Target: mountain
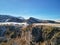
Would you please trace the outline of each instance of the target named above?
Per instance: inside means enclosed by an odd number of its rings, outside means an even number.
[[[31,17],[27,20],[27,23],[31,24],[34,23],[57,23],[55,21],[49,20],[41,20]]]
[[[26,20],[22,17],[16,17],[22,20]]]
[[[0,22],[23,22],[24,20],[20,18],[11,16],[5,15],[0,15]]]
[[[27,23],[31,24],[32,23],[40,23],[40,20],[32,17],[30,17],[27,21]]]
[[[6,15],[0,15],[0,22],[17,22],[22,23],[20,22],[25,22],[29,24],[38,23],[60,23],[60,22],[58,22],[51,20],[42,20],[32,17],[28,18],[30,19],[25,19],[22,17],[17,17]]]

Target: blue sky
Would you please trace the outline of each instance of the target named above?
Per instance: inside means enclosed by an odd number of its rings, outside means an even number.
[[[25,18],[34,17],[40,19],[47,19],[51,20],[49,19],[56,20],[60,20],[60,0],[0,0],[0,14],[10,15],[14,16],[18,16],[16,17],[21,16]]]

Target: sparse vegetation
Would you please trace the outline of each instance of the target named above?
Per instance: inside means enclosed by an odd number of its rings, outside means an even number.
[[[36,26],[30,25],[28,26],[24,28],[25,27],[21,28],[18,26],[4,26],[6,27],[6,31],[4,32],[4,36],[6,39],[7,40],[3,39],[2,38],[2,42],[0,39],[0,45],[43,45],[41,44],[46,45],[60,45],[60,37],[59,39],[60,35],[60,27],[55,27],[40,25],[42,26]],[[1,28],[0,31],[1,33]],[[3,42],[3,40],[4,40],[4,41]]]

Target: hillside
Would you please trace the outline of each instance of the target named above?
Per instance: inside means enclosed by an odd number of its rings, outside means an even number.
[[[44,24],[46,25],[40,25],[34,24],[28,25],[25,27],[22,23],[22,27],[21,25],[0,25],[0,45],[60,45],[60,27],[59,28],[57,24],[57,26],[50,26],[54,24],[48,25]],[[13,22],[13,24],[14,24],[14,23]],[[60,23],[59,25],[60,26]]]

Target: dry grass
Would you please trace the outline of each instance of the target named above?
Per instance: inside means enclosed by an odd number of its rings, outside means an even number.
[[[42,31],[43,35],[42,35],[44,38],[44,41],[42,42],[37,43],[34,45],[47,45],[49,43],[50,44],[51,43],[50,40],[45,40],[46,37],[44,37],[46,35],[47,37],[47,34],[51,32],[55,27],[56,29],[56,26],[60,26],[60,24],[54,24],[52,25],[54,26],[50,26],[53,24],[44,24],[37,25],[33,24],[33,25],[28,26],[24,28],[21,28],[22,31],[21,38],[18,38],[18,35],[17,37],[12,39],[5,43],[6,42],[2,42],[0,45],[15,45],[13,44],[20,45],[30,45],[30,41],[32,41],[32,36],[31,35],[33,34],[31,34],[33,27],[37,27],[41,29],[43,32]],[[56,34],[52,37],[55,37],[55,35],[59,36]],[[12,32],[9,37],[13,34]],[[8,34],[7,37],[8,39]],[[9,33],[9,30],[8,31]],[[59,33],[60,33],[60,32],[59,31]],[[52,39],[52,38],[51,37],[51,39]]]

